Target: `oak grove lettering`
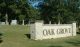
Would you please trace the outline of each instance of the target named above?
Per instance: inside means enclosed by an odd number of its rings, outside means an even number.
[[[59,29],[43,29],[43,34],[44,36],[51,35],[60,34],[64,34],[71,33],[71,28],[61,28]],[[54,32],[55,31],[57,32]]]

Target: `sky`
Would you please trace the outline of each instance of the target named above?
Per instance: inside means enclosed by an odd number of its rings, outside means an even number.
[[[35,9],[36,7],[38,4],[38,3],[44,1],[42,0],[29,0],[30,3]]]

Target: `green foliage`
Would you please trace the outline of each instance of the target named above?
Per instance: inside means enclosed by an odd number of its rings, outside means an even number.
[[[19,18],[20,20],[24,20],[25,19],[25,15],[20,15]]]
[[[28,0],[0,0],[0,10],[1,16],[0,17],[2,20],[3,21],[6,19],[4,18],[6,13],[8,14],[8,21],[11,21],[12,19],[23,20],[23,18],[26,22],[26,20],[30,21],[30,20],[34,21],[37,20],[41,20],[48,21],[47,24],[50,20],[51,21],[54,23],[60,23],[58,22],[63,23],[72,23],[72,21],[76,21],[78,24],[80,22],[79,18],[80,20],[79,16],[80,18],[80,13],[79,15],[80,11],[80,0],[44,0],[42,4],[40,3],[39,9],[36,9],[31,6],[31,4],[29,4]],[[36,0],[32,0],[34,1]]]
[[[80,7],[79,9],[80,3],[79,4],[80,1],[78,0],[65,0],[67,1],[63,0],[44,0],[44,2],[45,3],[41,4],[40,9],[41,15],[43,20],[46,21],[53,21],[57,23],[60,23],[58,22],[63,23],[72,23],[72,21],[76,21],[76,16],[77,18],[78,13],[80,13]]]
[[[33,19],[33,21],[38,13],[38,11],[33,8],[32,7],[29,3],[28,0],[16,0],[18,1],[14,0],[1,0],[0,3],[0,8],[1,12],[0,10],[1,14],[5,15],[7,12],[8,16],[8,20],[11,21],[13,19],[21,20],[26,19],[24,20],[28,19],[31,20],[29,19]],[[2,15],[2,17],[3,17],[3,16]]]

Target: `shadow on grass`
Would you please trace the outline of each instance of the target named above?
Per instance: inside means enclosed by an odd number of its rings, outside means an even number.
[[[77,32],[77,34],[80,34],[80,32]]]
[[[63,47],[61,46],[48,46],[51,47]]]
[[[3,34],[1,32],[0,35],[0,43],[4,42],[3,41],[2,38]]]
[[[2,33],[0,33],[0,36],[2,36]]]
[[[2,41],[4,40],[0,39],[0,43],[4,42]]]
[[[66,42],[75,46],[80,46],[80,41],[68,41]]]
[[[31,35],[29,34],[24,34],[29,40],[31,37]]]

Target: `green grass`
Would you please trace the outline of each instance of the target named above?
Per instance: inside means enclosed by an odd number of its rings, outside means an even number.
[[[4,42],[0,43],[0,47],[80,47],[80,34],[76,35],[78,36],[72,37],[63,38],[53,39],[39,40],[37,40],[37,41],[29,39],[25,34],[28,34],[29,32],[29,28],[26,26],[19,26],[21,25],[15,26],[1,26],[0,24],[0,32],[4,33],[3,34],[3,35],[2,39],[3,41]]]

